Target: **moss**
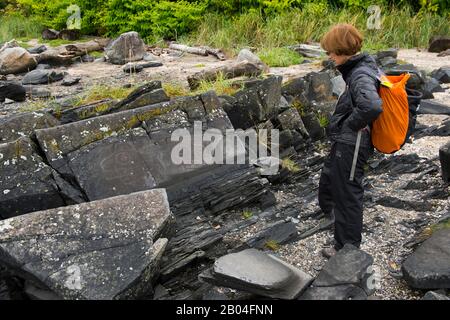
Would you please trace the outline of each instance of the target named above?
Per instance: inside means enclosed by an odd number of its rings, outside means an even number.
[[[329,120],[327,116],[321,113],[317,113],[317,117],[319,124],[321,128],[326,128],[328,126],[329,122]]]
[[[298,99],[294,99],[293,104],[292,102],[292,107],[296,109],[300,115],[300,116],[304,116],[306,113],[306,109]]]
[[[253,215],[253,213],[251,211],[247,210],[246,210],[242,212],[242,218],[245,219],[250,219]]]
[[[292,160],[288,158],[286,158],[282,160],[281,164],[282,168],[284,168],[291,172],[295,173],[300,171],[300,167]]]
[[[266,241],[266,244],[265,242],[264,247],[270,250],[275,251],[279,250],[280,248],[280,244],[275,240],[269,239],[271,240]]]
[[[81,120],[89,118],[94,116],[103,114],[107,112],[112,106],[110,101],[102,103],[100,103],[94,106],[87,107],[84,109],[80,111],[78,115]]]

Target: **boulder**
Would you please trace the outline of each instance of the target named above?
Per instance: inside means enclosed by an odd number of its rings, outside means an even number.
[[[29,49],[27,49],[29,53],[34,54],[39,54],[47,50],[47,47],[44,45],[40,45]]]
[[[95,58],[94,57],[89,55],[90,54],[86,54],[86,55],[81,56],[81,61],[85,63],[91,63],[95,61]]]
[[[116,39],[109,44],[105,50],[105,53],[111,63],[121,65],[130,62],[142,60],[145,54],[145,45],[143,41],[137,32],[131,31],[132,32],[123,33]]]
[[[449,301],[450,299],[445,293],[441,293],[432,291],[428,291],[421,300],[434,300],[445,301]]]
[[[442,67],[436,70],[435,70],[431,73],[431,77],[437,80],[441,83],[450,83],[450,67]]]
[[[58,81],[62,80],[64,77],[64,73],[53,70],[34,70],[26,74],[22,80],[22,84],[27,85],[32,85],[47,84]]]
[[[304,138],[308,138],[309,136],[306,128],[299,113],[298,113],[297,109],[293,108],[290,108],[285,111],[281,113],[277,116],[278,121],[281,127],[281,129],[286,130],[293,130],[299,132]]]
[[[32,142],[27,138],[21,138],[12,142],[0,144],[0,219],[3,219],[39,210],[64,206],[65,202],[59,193],[57,185],[53,177],[52,169],[44,163],[42,159],[36,151]]]
[[[133,63],[128,63],[122,68],[123,72],[130,74],[141,72],[144,68],[142,65]]]
[[[391,48],[389,49],[377,52],[375,56],[378,61],[379,61],[385,58],[389,57],[395,59],[397,59],[398,55],[398,50],[394,48]]]
[[[0,263],[23,279],[27,279],[37,288],[50,291],[61,299],[88,299],[92,300],[135,299],[147,296],[153,292],[152,285],[158,275],[160,261],[167,243],[166,236],[170,235],[173,219],[164,189],[156,189],[72,206],[31,213],[20,217],[0,221]]]
[[[312,140],[319,140],[325,137],[325,128],[322,127],[317,116],[314,112],[308,112],[303,114],[302,115],[302,119],[309,136]]]
[[[287,299],[295,299],[307,288],[313,279],[311,276],[300,270],[275,257],[264,253],[255,249],[248,249],[243,251],[226,255],[216,260],[212,269],[201,274],[200,278],[205,281],[215,285],[227,287],[252,293],[272,298]]]
[[[419,289],[450,289],[450,228],[444,228],[434,232],[432,236],[420,245],[403,263],[402,268],[404,278],[411,287]]]
[[[450,56],[450,49],[446,49],[448,50],[443,51],[436,56],[440,57],[446,57]]]
[[[301,55],[308,58],[316,58],[318,59],[323,57],[326,53],[319,45],[318,45],[298,44],[300,45],[298,45],[291,46],[287,47],[295,51]]]
[[[434,98],[433,93],[438,92],[444,92],[445,90],[440,84],[440,82],[434,78],[430,77],[425,78],[425,83],[423,86],[423,95],[422,99],[432,99]]]
[[[58,37],[59,38],[64,40],[73,41],[79,40],[81,36],[81,30],[77,29],[64,29],[59,32]]]
[[[24,85],[24,87],[26,91],[27,96],[32,99],[39,98],[50,98],[52,95],[50,89],[38,86],[32,85]]]
[[[19,47],[12,48],[7,48],[1,51],[0,52],[0,74],[15,74],[32,70],[36,67],[37,63],[35,59],[26,49]]]
[[[420,106],[417,111],[417,114],[437,114],[450,115],[450,106],[431,100],[422,100],[420,104]]]
[[[21,84],[13,82],[0,81],[0,102],[4,102],[6,98],[17,102],[21,102],[26,100],[26,90]]]
[[[343,285],[354,285],[363,289],[369,295],[373,293],[375,288],[370,285],[368,279],[374,272],[370,270],[373,264],[373,260],[372,256],[350,244],[346,244],[337,254],[330,258],[315,280],[312,286],[315,287],[331,287]]]
[[[53,40],[58,39],[59,33],[57,30],[51,29],[44,29],[42,33],[42,39],[45,40]]]
[[[450,142],[439,148],[439,156],[440,160],[442,177],[445,183],[446,182],[450,182]]]
[[[67,76],[69,77],[65,77],[62,82],[61,85],[66,86],[72,86],[76,84],[78,84],[81,79],[81,77],[77,77]]]
[[[258,56],[247,49],[242,49],[239,53],[236,59],[237,62],[240,62],[247,61],[255,65],[262,71],[267,71],[269,68]]]
[[[450,36],[435,36],[430,39],[429,43],[429,47],[428,51],[431,52],[439,53],[448,49],[450,49]]]
[[[330,74],[327,72],[311,72],[305,76],[305,79],[308,84],[307,91],[306,95],[309,101],[323,102],[332,100],[336,100],[333,96],[333,84],[331,80]]]
[[[238,91],[234,96],[231,103],[225,104],[224,108],[235,129],[247,129],[253,127],[266,120],[274,116],[278,113],[279,105],[281,97],[281,85],[282,77],[278,76],[273,76],[260,81],[256,84],[248,88]]]
[[[350,285],[340,285],[329,287],[310,287],[300,296],[299,300],[367,300],[367,295],[363,289],[357,286],[349,284]]]
[[[49,128],[58,125],[59,121],[51,115],[45,112],[39,111],[34,112],[21,113],[2,118],[0,120],[0,143],[11,142],[21,137],[31,137],[36,129]]]

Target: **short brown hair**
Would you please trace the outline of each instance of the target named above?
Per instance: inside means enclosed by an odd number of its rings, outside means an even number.
[[[321,41],[321,47],[328,52],[336,53],[334,54],[338,55],[354,55],[360,51],[362,46],[363,38],[362,34],[352,25],[348,24],[337,24],[330,29],[324,36]]]

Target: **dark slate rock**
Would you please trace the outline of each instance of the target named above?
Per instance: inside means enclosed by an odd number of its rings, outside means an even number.
[[[309,101],[323,102],[325,101],[336,100],[333,96],[333,86],[329,72],[313,72],[306,75],[305,79],[309,85],[308,86],[307,94],[306,95]]]
[[[94,57],[87,54],[85,56],[84,54],[81,58],[81,61],[85,63],[91,63],[95,61],[95,58]]]
[[[313,279],[306,273],[292,266],[273,256],[254,249],[249,249],[236,253],[230,254],[217,259],[212,269],[200,275],[201,279],[216,285],[237,289],[268,297],[286,299],[294,299],[300,295],[309,285]]]
[[[51,69],[51,65],[47,64],[38,64],[36,68],[36,70],[42,70]]]
[[[136,108],[149,105],[156,104],[162,102],[169,101],[170,99],[166,94],[162,88],[161,81],[153,80],[137,88],[132,92],[124,99],[115,105],[114,110],[121,111],[123,110]]]
[[[44,45],[39,45],[41,46],[32,47],[34,48],[27,49],[29,53],[34,54],[39,54],[47,50],[47,47]]]
[[[394,48],[391,48],[389,49],[377,52],[376,54],[376,58],[379,60],[389,57],[392,58],[397,59],[398,55],[398,50]]]
[[[151,68],[163,66],[164,65],[160,62],[156,61],[151,61],[144,63],[140,64],[138,64],[144,68]]]
[[[450,67],[442,67],[436,70],[435,70],[431,73],[431,77],[437,80],[441,83],[450,83]]]
[[[33,143],[27,138],[19,138],[18,140],[0,145],[0,219],[3,219],[35,211],[62,206],[65,204],[58,191],[58,187],[53,178],[51,168],[46,165],[33,147]]]
[[[43,99],[47,98],[50,98],[52,95],[51,91],[49,89],[33,85],[24,85],[24,87],[26,91],[27,96],[32,99],[39,98]]]
[[[59,124],[59,122],[56,118],[45,112],[40,111],[38,112],[34,112],[24,113],[13,115],[0,119],[0,143],[11,142],[21,137],[29,137],[33,134],[35,129],[47,128],[55,126]]]
[[[298,132],[301,133],[304,138],[308,138],[309,137],[308,132],[304,124],[300,115],[296,109],[294,108],[290,108],[285,111],[281,113],[277,116],[277,119],[281,126],[281,129],[286,130],[293,130]]]
[[[23,85],[31,85],[46,84],[62,80],[64,77],[64,73],[58,72],[54,70],[33,70],[25,75],[22,81]]]
[[[19,276],[30,280],[36,287],[50,290],[62,299],[125,299],[140,298],[152,290],[152,283],[158,275],[159,263],[166,246],[165,233],[173,222],[164,188],[147,191],[77,205],[38,212],[0,222],[0,262]]]
[[[137,128],[122,135],[114,136],[92,143],[68,154],[69,165],[75,176],[77,182],[91,201],[105,198],[117,195],[151,189],[156,186],[155,180],[151,173],[151,169],[150,165],[146,160],[146,153],[151,153],[149,146],[151,142],[146,132],[141,128]]]
[[[380,59],[380,61],[379,62],[382,67],[391,67],[396,65],[397,63],[397,59],[392,57],[387,57]]]
[[[367,300],[367,295],[364,290],[357,286],[353,285],[336,285],[338,286],[326,287],[309,287],[305,293],[300,296],[299,300]]]
[[[436,56],[440,57],[446,57],[450,56],[450,49],[446,49],[448,50],[443,51]]]
[[[60,31],[58,35],[58,38],[65,40],[72,41],[79,40],[81,36],[81,31],[78,29],[64,29]]]
[[[42,39],[45,40],[53,40],[58,39],[59,33],[59,32],[53,29],[44,29],[42,33]]]
[[[435,231],[432,236],[419,246],[405,261],[402,266],[404,278],[411,287],[421,289],[450,289],[450,228],[445,228],[441,230]]]
[[[70,122],[74,122],[106,114],[111,112],[118,101],[107,98],[102,100],[96,101],[85,105],[69,108],[63,109],[63,111],[54,112],[54,116],[58,118],[59,121],[64,124]]]
[[[140,72],[145,68],[142,65],[138,64],[128,63],[121,69],[126,73],[131,74]]]
[[[309,85],[305,79],[304,77],[300,77],[287,81],[282,87],[282,92],[283,96],[289,96],[296,97],[302,94],[302,93],[306,95]]]
[[[442,179],[443,177],[444,182],[450,182],[450,143],[447,143],[439,149],[439,155],[441,167]]]
[[[450,106],[442,104],[443,103],[436,102],[432,100],[422,100],[420,104],[420,106],[417,111],[418,114],[435,114],[450,115]]]
[[[360,287],[365,290],[368,295],[372,294],[374,288],[370,289],[366,283],[369,276],[373,273],[368,271],[373,264],[373,260],[372,256],[350,244],[346,244],[338,253],[329,259],[329,260],[317,277],[313,284],[314,287],[327,287],[350,284]]]
[[[445,293],[441,293],[432,291],[428,291],[421,300],[434,300],[445,301],[449,301],[450,299]]]
[[[76,84],[78,84],[81,79],[81,77],[74,77],[68,76],[70,77],[65,77],[61,84],[61,85],[66,86],[72,86]]]
[[[445,50],[450,49],[450,36],[435,36],[430,39],[429,43],[429,47],[428,51],[431,52],[439,53]]]
[[[319,140],[325,137],[325,129],[321,127],[320,123],[315,113],[311,112],[309,112],[302,115],[302,119],[308,133],[309,137],[313,140]]]
[[[105,50],[105,53],[111,63],[116,64],[124,64],[128,62],[137,61],[142,60],[146,52],[144,43],[137,32],[133,31],[119,35],[120,36],[109,44]]]
[[[21,102],[26,100],[26,91],[24,87],[20,84],[19,83],[0,81],[0,102],[4,102],[6,98],[17,102]]]
[[[439,81],[433,78],[427,77],[423,86],[423,99],[432,99],[434,98],[433,93],[438,92],[443,92],[446,90],[440,85]]]
[[[281,85],[282,77],[278,76],[273,76],[259,82],[258,84],[246,89],[238,91],[234,96],[235,102],[232,104],[224,105],[224,108],[234,127],[234,128],[247,129],[253,127],[266,120],[274,116],[278,113],[279,104],[281,96]]]
[[[281,221],[274,223],[258,233],[245,242],[250,247],[258,249],[267,249],[266,245],[268,241],[274,241],[278,244],[285,244],[290,242],[296,239],[298,235],[298,232],[295,224],[290,221]]]

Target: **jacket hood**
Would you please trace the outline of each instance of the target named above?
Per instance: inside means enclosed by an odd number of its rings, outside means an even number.
[[[347,83],[347,79],[353,69],[365,66],[372,70],[377,74],[379,69],[377,64],[374,58],[366,52],[361,53],[353,56],[347,60],[344,64],[337,66],[337,70],[341,72],[343,78]]]

